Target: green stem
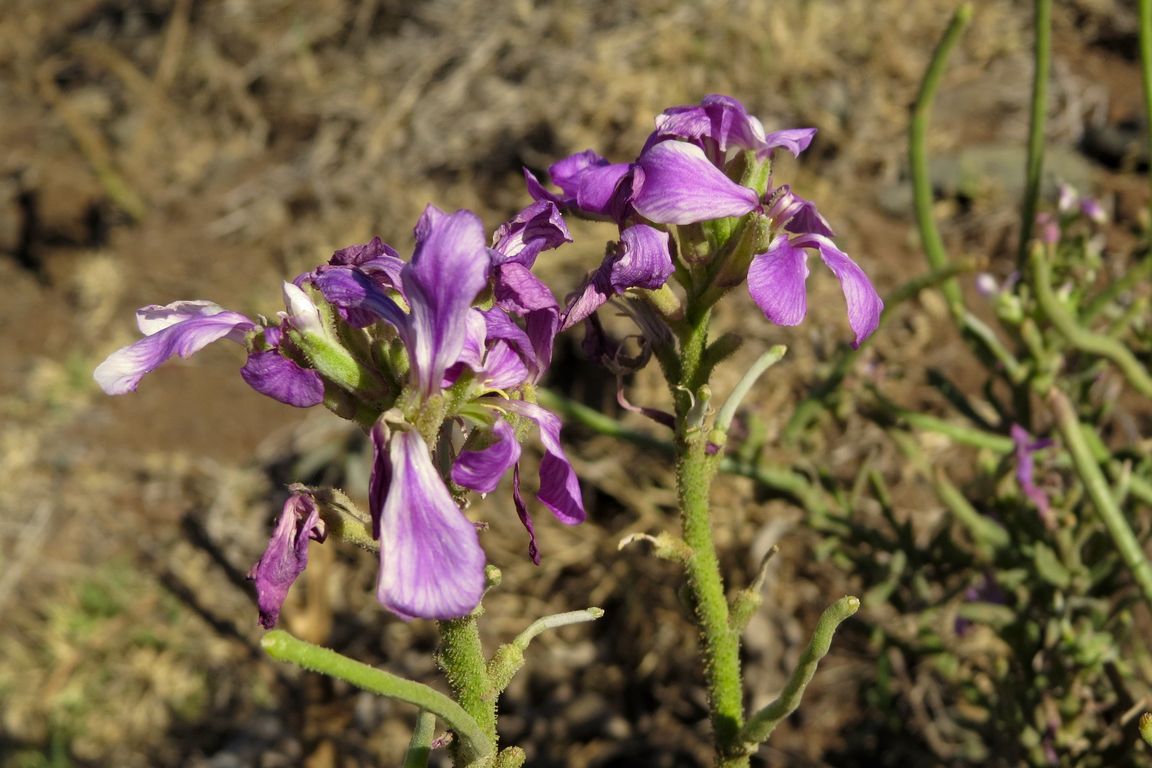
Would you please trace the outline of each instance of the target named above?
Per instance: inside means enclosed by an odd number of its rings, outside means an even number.
[[[788,348],[783,345],[775,345],[759,357],[740,379],[727,400],[718,413],[714,423],[715,429],[721,432],[727,432],[739,406],[759,378],[770,368],[782,359]]]
[[[496,744],[498,740],[496,729],[496,713],[497,697],[492,688],[478,628],[477,613],[465,617],[437,622],[442,640],[436,659],[445,675],[458,703],[474,720],[490,744]],[[468,748],[457,750],[454,742],[456,765],[467,765],[486,756],[478,754]]]
[[[494,749],[494,741],[468,712],[448,697],[425,685],[401,678],[393,674],[346,657],[336,652],[298,639],[283,630],[271,630],[261,638],[261,645],[269,656],[349,683],[369,692],[410,703],[438,717],[446,723],[468,747],[470,751],[481,757],[491,755]]]
[[[738,632],[730,624],[727,598],[712,534],[709,502],[710,488],[718,463],[707,454],[707,437],[699,425],[692,424],[688,414],[695,405],[692,398],[706,383],[697,379],[706,344],[709,320],[708,311],[696,313],[689,312],[690,324],[681,339],[681,378],[679,391],[675,393],[677,405],[677,432],[675,444],[676,474],[684,541],[692,552],[685,562],[689,588],[694,599],[695,617],[700,636],[705,678],[709,696],[710,718],[713,727],[718,768],[746,768],[750,760],[740,738],[743,721],[742,687]]]
[[[416,724],[401,768],[427,768],[435,729],[435,716],[425,710],[421,710],[418,715]]]
[[[1042,246],[1032,248],[1029,261],[1037,303],[1044,314],[1073,347],[1083,352],[1104,357],[1119,367],[1130,384],[1144,396],[1152,398],[1152,378],[1137,359],[1124,344],[1110,337],[1095,333],[1080,326],[1076,319],[1054,293],[1051,282],[1051,274]]]
[[[949,267],[949,260],[932,212],[933,200],[925,143],[929,116],[949,55],[972,18],[972,5],[966,2],[956,10],[946,31],[937,46],[925,74],[913,109],[909,137],[909,156],[914,198],[914,208],[923,247],[932,270],[943,271]],[[942,290],[954,319],[959,325],[964,309],[963,300],[958,282],[953,278],[942,283]]]
[[[1034,67],[1031,102],[1030,125],[1027,154],[1026,179],[1021,217],[1021,229],[1017,263],[1023,264],[1027,256],[1027,250],[1032,234],[1041,184],[1047,105],[1047,93],[1051,59],[1051,22],[1052,0],[1036,0],[1034,15]]]
[[[828,654],[835,631],[841,623],[856,613],[860,606],[859,597],[845,596],[827,608],[822,614],[810,641],[785,688],[778,698],[753,715],[741,735],[746,744],[757,745],[767,740],[776,726],[799,707],[805,689],[812,679],[819,663]]]
[[[1147,602],[1152,606],[1152,568],[1136,536],[1115,500],[1101,468],[1093,457],[1084,433],[1086,429],[1080,421],[1066,395],[1058,389],[1052,389],[1048,395],[1048,401],[1052,409],[1058,429],[1070,454],[1076,470],[1125,563]]]
[[[1145,101],[1146,119],[1146,139],[1148,143],[1149,158],[1152,158],[1152,0],[1139,0],[1139,33],[1142,73],[1142,81]],[[1152,197],[1149,199],[1149,217],[1148,226],[1152,228]],[[1152,184],[1152,171],[1149,175],[1150,184]]]

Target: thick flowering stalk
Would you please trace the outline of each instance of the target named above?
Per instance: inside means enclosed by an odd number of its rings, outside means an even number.
[[[739,653],[742,619],[730,607],[711,528],[710,486],[721,461],[727,431],[736,403],[728,403],[712,421],[709,382],[714,365],[732,348],[730,339],[709,339],[711,308],[732,288],[743,282],[768,321],[795,326],[806,317],[807,258],[815,251],[841,284],[856,347],[876,330],[883,304],[867,276],[834,242],[832,228],[810,202],[793,193],[788,185],[773,185],[771,159],[777,148],[799,155],[811,143],[815,130],[801,129],[770,133],[734,99],[710,95],[699,104],[665,110],[635,162],[612,163],[589,150],[562,160],[548,169],[559,195],[525,172],[530,195],[586,217],[611,221],[619,228],[619,241],[610,244],[603,263],[568,301],[561,327],[588,322],[587,348],[611,350],[594,315],[606,302],[617,302],[635,319],[650,350],[659,359],[676,406],[672,425],[683,544],[656,550],[684,564],[700,639],[718,766],[748,766],[750,752],[776,721],[794,708],[830,638],[835,623],[855,610],[856,598],[845,598],[834,622],[822,622],[810,662],[796,674],[787,699],[775,710],[755,715],[756,728],[746,729]],[[621,363],[609,350],[604,356],[611,366]],[[758,376],[772,363],[755,366]],[[750,380],[737,389],[742,394],[752,385]]]

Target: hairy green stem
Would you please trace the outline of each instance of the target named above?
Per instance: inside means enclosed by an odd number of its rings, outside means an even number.
[[[494,741],[467,711],[447,696],[425,685],[411,681],[344,656],[334,651],[298,639],[283,630],[271,630],[261,638],[261,645],[269,656],[346,682],[372,693],[410,703],[442,719],[457,735],[459,740],[467,745],[468,750],[480,758],[491,755],[494,749]]]
[[[1094,458],[1084,434],[1086,429],[1080,421],[1066,395],[1061,390],[1053,389],[1048,393],[1048,401],[1053,413],[1057,427],[1071,456],[1074,466],[1119,552],[1147,602],[1152,606],[1152,567],[1141,545],[1116,501],[1101,468]]]
[[[741,735],[742,739],[746,744],[754,746],[767,740],[776,726],[799,706],[804,692],[814,675],[820,661],[827,655],[836,630],[842,622],[856,613],[860,606],[859,597],[845,596],[828,607],[822,614],[809,643],[783,691],[777,699],[751,716]]]
[[[437,662],[444,673],[459,705],[472,717],[491,745],[497,744],[496,715],[497,696],[493,693],[478,627],[477,612],[465,617],[439,621],[441,644],[437,654]],[[458,749],[454,741],[453,747],[458,765],[467,765],[486,755],[477,755],[470,748]]]
[[[1034,14],[1034,68],[1031,100],[1030,127],[1027,151],[1026,179],[1022,206],[1020,239],[1018,251],[1018,263],[1023,264],[1026,258],[1033,229],[1042,176],[1048,84],[1051,61],[1051,28],[1052,0],[1036,0]]]
[[[740,738],[743,721],[742,684],[739,651],[739,632],[730,626],[728,604],[712,533],[709,498],[711,484],[718,464],[708,455],[706,434],[692,418],[698,406],[693,397],[707,383],[698,380],[701,360],[706,347],[709,319],[708,311],[689,312],[690,323],[680,340],[682,380],[675,394],[677,405],[677,432],[675,442],[676,479],[684,541],[692,553],[684,563],[694,604],[696,623],[700,634],[701,648],[716,750],[716,767],[721,768],[747,768],[749,759]]]

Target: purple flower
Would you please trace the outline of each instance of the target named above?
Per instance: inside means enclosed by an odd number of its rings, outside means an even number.
[[[1047,526],[1053,527],[1055,523],[1047,493],[1034,483],[1034,454],[1040,450],[1049,447],[1053,444],[1051,439],[1035,439],[1020,425],[1014,423],[1009,431],[1015,447],[1016,469],[1016,479],[1026,497],[1034,503],[1042,519]]]
[[[575,211],[589,217],[609,219],[621,224],[627,216],[632,166],[626,163],[611,163],[590,149],[563,159],[549,167],[549,175],[553,183],[561,189],[563,194],[559,196],[548,191],[531,172],[525,169],[524,175],[529,193],[536,201],[549,201],[561,207]]]
[[[656,118],[656,129],[646,142],[645,149],[665,139],[678,139],[696,144],[720,165],[729,150],[733,147],[753,151],[762,159],[770,154],[776,148],[783,147],[796,156],[808,147],[817,129],[812,128],[790,129],[767,134],[760,120],[749,114],[738,100],[728,96],[713,94],[704,98],[699,105],[681,106],[667,109]]]
[[[318,374],[279,354],[279,329],[262,329],[246,316],[226,310],[210,301],[178,301],[165,306],[151,305],[137,311],[137,325],[145,337],[112,353],[94,371],[94,379],[107,394],[118,395],[135,391],[144,376],[172,357],[188,357],[214,341],[228,339],[244,346],[249,346],[249,339],[264,330],[266,340],[270,335],[278,341],[267,349],[249,348],[249,358],[240,373],[246,382],[263,394],[295,407],[308,407],[321,403],[324,395],[323,382]]]
[[[611,248],[599,268],[588,281],[580,293],[570,303],[564,314],[560,330],[569,328],[588,317],[614,295],[620,295],[632,288],[656,289],[663,285],[675,270],[669,252],[669,234],[646,225],[638,224],[624,230],[620,236],[620,241]]]
[[[308,544],[310,540],[321,542],[326,538],[326,527],[320,516],[314,496],[305,492],[295,492],[285,502],[278,523],[265,551],[257,564],[249,571],[248,578],[254,581],[257,594],[260,622],[265,629],[271,629],[276,625],[280,611],[289,589],[306,567],[308,558]]]

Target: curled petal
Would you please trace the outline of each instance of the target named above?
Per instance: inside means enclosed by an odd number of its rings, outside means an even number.
[[[387,265],[393,266],[397,272],[404,263],[397,251],[383,241],[377,236],[367,243],[359,245],[348,246],[335,252],[329,261],[329,265],[362,266],[375,262],[383,269]]]
[[[522,210],[512,219],[504,224],[494,233],[492,250],[496,252],[500,263],[516,262],[530,268],[541,251],[555,248],[572,239],[557,205],[550,200],[542,199]]]
[[[495,441],[483,449],[462,451],[453,466],[451,474],[453,482],[459,485],[485,494],[493,491],[506,471],[518,462],[521,450],[514,431],[504,418],[498,418],[492,428],[491,433]]]
[[[143,335],[150,336],[164,329],[187,320],[229,313],[216,303],[204,300],[187,300],[174,302],[167,305],[151,305],[140,308],[136,313],[137,326]],[[233,341],[242,342],[244,332],[242,331],[232,337]]]
[[[319,516],[319,511],[314,498],[307,493],[293,493],[285,503],[276,528],[260,561],[249,571],[248,578],[255,583],[261,625],[266,629],[274,628],[289,589],[307,565],[309,540],[324,541],[325,527]]]
[[[153,331],[150,335],[114,352],[97,367],[92,376],[107,394],[117,395],[135,391],[142,377],[173,356],[188,357],[214,341],[225,338],[242,343],[244,334],[256,327],[252,321],[239,313],[224,311],[214,304],[197,305],[201,314],[186,313],[184,318],[165,325],[172,314],[164,315],[162,311],[181,306],[185,312],[191,302],[181,302],[167,307],[145,307],[138,315],[140,326]]]
[[[558,307],[557,301],[549,288],[524,265],[516,262],[508,262],[497,266],[494,270],[494,297],[499,306],[509,312],[520,315],[525,315],[535,310]]]
[[[377,597],[385,607],[402,618],[450,619],[466,615],[476,607],[483,595],[485,559],[475,527],[456,505],[433,465],[426,444],[416,432],[400,432],[392,436],[388,449],[390,481],[380,515],[381,564],[377,584]]]
[[[849,257],[837,248],[829,238],[818,235],[810,235],[794,239],[797,245],[816,248],[825,264],[833,273],[839,281],[846,301],[849,324],[855,334],[853,347],[857,347],[876,330],[884,306],[882,300],[869,279],[860,267]]]
[[[463,210],[450,214],[428,205],[416,228],[417,245],[412,260],[403,270],[402,277],[411,309],[409,328],[401,331],[410,355],[413,374],[425,394],[430,394],[439,387],[446,369],[457,360],[465,341],[465,328],[473,299],[485,286],[490,262],[485,244],[482,223],[474,213]]]
[[[753,299],[771,322],[788,326],[798,325],[806,315],[806,279],[809,273],[806,263],[807,255],[802,248],[794,247],[785,236],[781,236],[771,241],[768,251],[753,258],[748,270],[748,290]]]
[[[637,212],[653,222],[682,225],[747,214],[760,204],[755,192],[730,180],[709,161],[700,147],[686,142],[670,140],[657,143],[639,157],[632,204]]]
[[[297,407],[310,407],[323,403],[324,393],[323,381],[317,371],[299,366],[296,362],[284,357],[275,350],[250,353],[246,363],[241,370],[241,376],[253,389],[283,403]]]
[[[517,513],[529,536],[528,554],[534,565],[540,565],[540,555],[535,534],[534,525],[522,495],[520,487],[520,475],[519,466],[517,462],[513,471],[513,500]]]
[[[352,310],[368,314],[367,319],[349,314],[348,319],[359,327],[369,324],[377,319],[381,319],[398,329],[406,327],[409,321],[407,315],[389,295],[387,287],[376,280],[361,268],[336,266],[318,270],[309,279],[329,303],[343,310]]]
[[[635,225],[624,230],[620,237],[620,246],[608,265],[607,280],[617,294],[631,288],[655,289],[663,286],[674,270],[669,248],[669,234],[646,225]]]
[[[762,146],[758,148],[762,154],[776,147],[785,148],[796,157],[810,145],[817,131],[815,128],[802,128],[800,129],[789,129],[773,132],[765,136]]]
[[[571,525],[583,522],[586,516],[577,477],[561,446],[559,436],[561,425],[559,418],[540,406],[523,401],[502,401],[501,406],[533,421],[538,425],[545,452],[540,464],[540,485],[537,497],[563,523]]]

